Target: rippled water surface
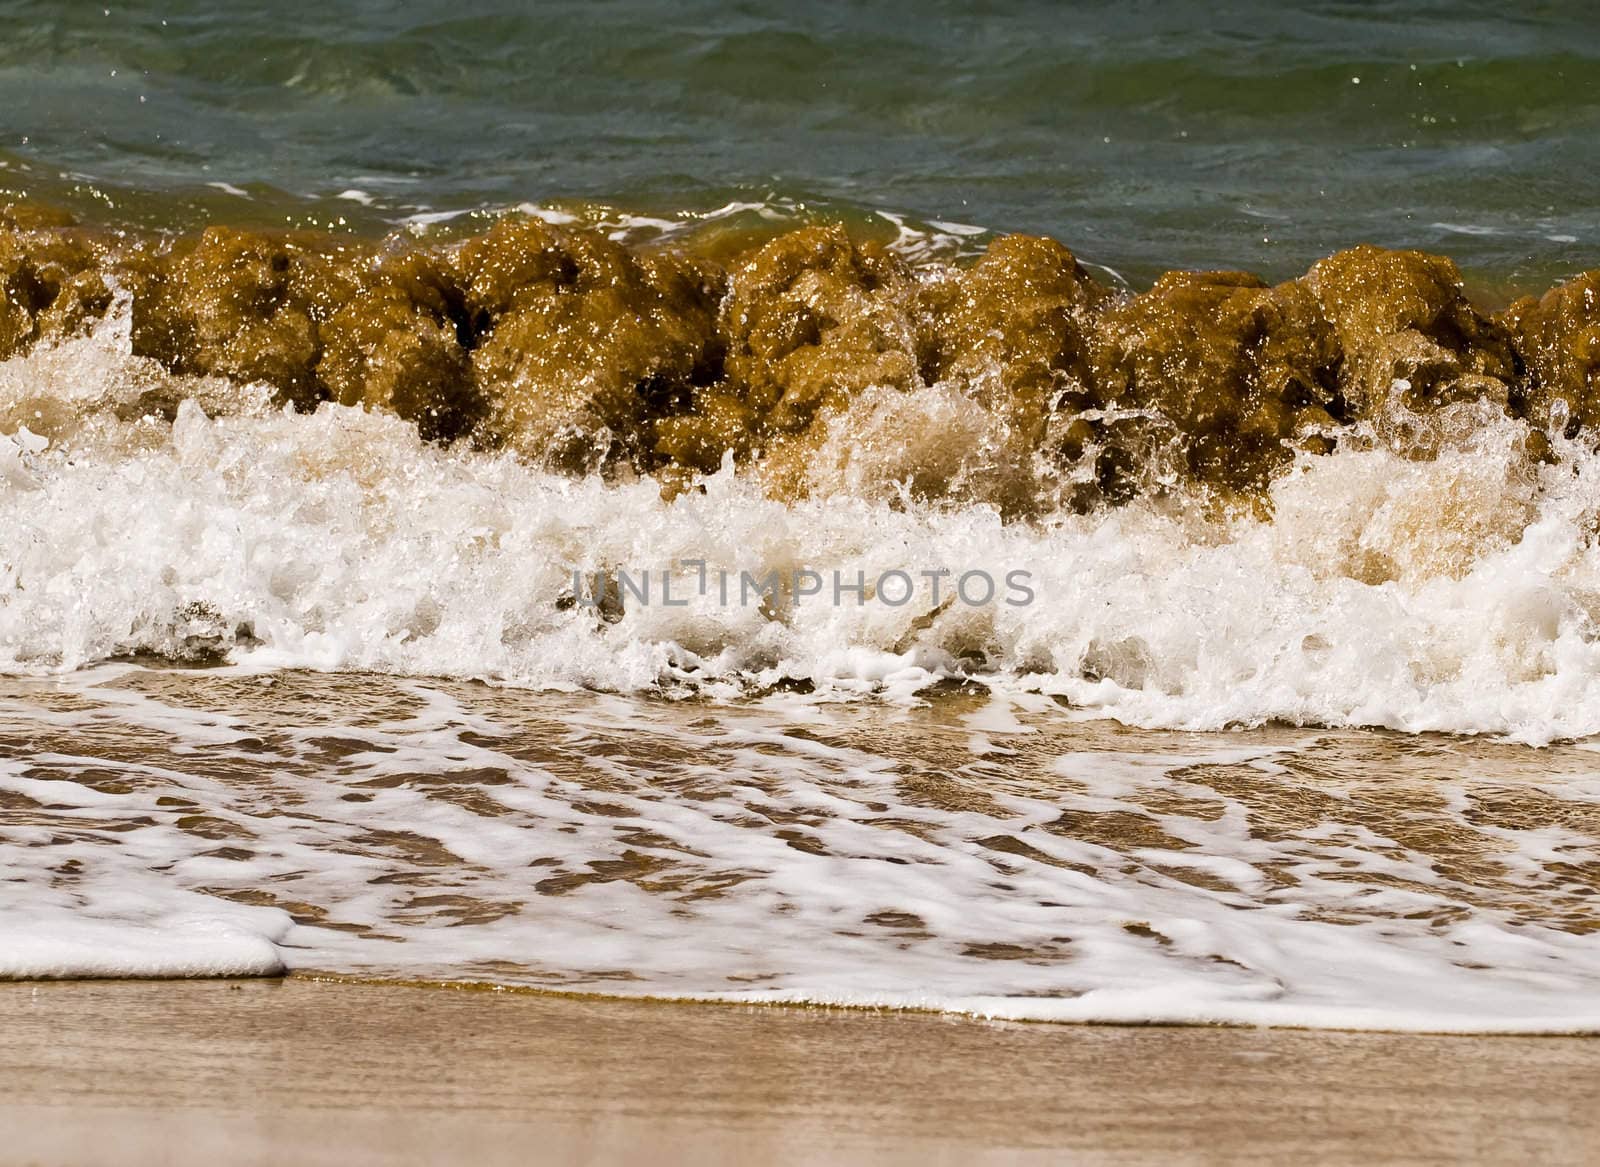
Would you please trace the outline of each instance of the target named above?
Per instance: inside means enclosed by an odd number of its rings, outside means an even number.
[[[1600,229],[1593,175],[1600,164],[1600,36],[1591,4],[1329,3],[921,5],[914,21],[892,7],[850,4],[711,3],[298,3],[224,7],[192,0],[72,5],[13,0],[0,5],[0,186],[61,198],[92,214],[149,223],[309,221],[369,225],[421,212],[583,199],[666,213],[773,201],[859,217],[874,211],[1051,234],[1138,280],[1171,266],[1247,266],[1281,277],[1358,240],[1450,252],[1481,278],[1534,286],[1587,265]]]

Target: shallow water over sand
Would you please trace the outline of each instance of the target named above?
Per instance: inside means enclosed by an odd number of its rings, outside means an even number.
[[[1448,1163],[1587,1165],[1600,1131],[1600,1043],[1586,1038],[1495,1038],[1196,1027],[1049,1026],[848,1010],[703,1007],[545,995],[289,980],[0,985],[0,1017],[9,1056],[0,1063],[0,1116],[13,1160],[57,1164],[114,1162],[132,1167],[366,1163],[394,1167],[435,1160],[522,1167],[534,1145],[543,1161],[710,1167],[768,1164],[978,1167],[1117,1166],[1133,1161],[1268,1167],[1284,1162],[1329,1167],[1369,1162],[1420,1167]]]
[[[923,1007],[1029,1019],[1220,1022],[1479,1031],[1600,1029],[1600,274],[1599,93],[1591,15],[1582,5],[1240,3],[1194,8],[931,5],[917,26],[858,5],[573,5],[291,3],[250,15],[184,0],[72,8],[19,0],[0,44],[0,977],[322,973],[650,995]]]
[[[1582,1031],[1600,1028],[1600,761],[1584,746],[1538,749],[1441,736],[1278,729],[1208,735],[1142,731],[1080,718],[1045,698],[951,691],[906,704],[828,702],[792,695],[732,703],[507,690],[483,685],[374,677],[159,670],[115,664],[67,678],[0,681],[0,847],[7,887],[0,918],[0,973],[13,976],[226,974],[291,970],[619,993],[928,1007],[1018,1018],[1119,1021],[1207,1021],[1392,1029]]]

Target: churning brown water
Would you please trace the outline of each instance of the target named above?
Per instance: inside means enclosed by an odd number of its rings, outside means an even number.
[[[1588,1003],[1600,974],[1600,781],[1590,749],[1507,745],[1443,736],[1278,728],[1216,735],[1143,731],[1073,718],[1049,699],[934,692],[920,705],[842,704],[789,695],[734,703],[527,692],[475,684],[112,666],[67,679],[10,680],[0,692],[0,842],[7,878],[0,971],[13,976],[318,972],[429,981],[471,981],[637,995],[911,1006],[1034,1019],[1207,1021],[1474,1031],[1583,1031],[1600,1025]]]

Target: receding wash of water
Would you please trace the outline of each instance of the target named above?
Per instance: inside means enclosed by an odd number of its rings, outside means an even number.
[[[922,4],[915,20],[889,5],[286,2],[243,11],[193,0],[78,5],[0,1],[0,979],[321,976],[696,1000],[910,1008],[1018,1020],[1509,1034],[1600,1033],[1600,18],[1588,3]]]

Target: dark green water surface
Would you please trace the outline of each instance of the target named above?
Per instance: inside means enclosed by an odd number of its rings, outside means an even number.
[[[881,210],[931,220],[1048,233],[1138,282],[1172,266],[1244,266],[1280,277],[1359,240],[1448,252],[1482,283],[1532,287],[1600,262],[1600,3],[925,3],[917,5],[779,2],[401,3],[354,0],[237,5],[178,0],[90,3],[13,0],[0,6],[0,189],[63,201],[103,220],[185,228],[203,221],[329,223],[363,231],[419,213],[582,201],[653,214],[707,211],[735,201],[862,220]]]

